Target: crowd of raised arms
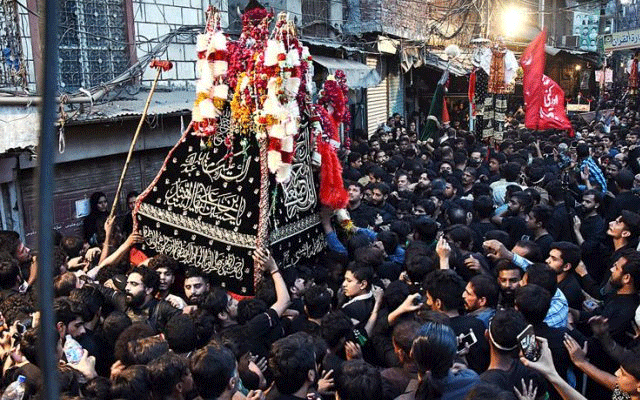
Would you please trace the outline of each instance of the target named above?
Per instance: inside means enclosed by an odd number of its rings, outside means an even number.
[[[574,117],[575,138],[564,132],[533,132],[524,128],[522,109],[508,115],[502,143],[483,143],[459,121],[441,129],[435,137],[421,139],[414,122],[394,115],[371,136],[355,130],[347,149],[341,149],[344,184],[350,198],[346,210],[319,210],[328,247],[314,261],[281,270],[268,250],[255,250],[254,261],[264,275],[253,299],[238,299],[197,268],[186,268],[162,254],[135,265],[130,260],[130,249],[144,240],[133,228],[131,213],[116,220],[106,218],[110,200],[101,192],[91,196],[91,214],[84,219],[83,237],[56,235],[54,288],[59,382],[62,399],[251,399],[344,399],[640,399],[640,254],[637,249],[640,232],[640,115],[633,104],[616,106],[614,115],[588,121]],[[44,390],[38,361],[37,260],[14,231],[0,231],[1,389],[24,378],[25,398],[36,398]],[[131,209],[138,193],[128,194]]]

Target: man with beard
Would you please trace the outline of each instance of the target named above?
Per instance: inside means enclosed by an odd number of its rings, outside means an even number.
[[[133,323],[140,322],[146,322],[158,332],[162,330],[171,317],[182,312],[166,301],[154,298],[159,286],[159,278],[157,272],[147,267],[139,266],[133,268],[127,277],[127,281],[124,292],[116,291],[101,285],[96,286],[103,294],[108,301],[111,302],[115,309],[123,312],[127,314]]]
[[[610,335],[615,341],[624,346],[630,341],[634,331],[632,325],[639,302],[637,285],[640,280],[640,253],[633,249],[624,249],[620,253],[610,270],[611,274],[609,281],[610,286],[615,292],[606,298],[601,314],[604,317],[608,319]],[[594,314],[593,313],[583,312],[579,312],[579,321],[585,321]]]
[[[499,288],[495,281],[489,275],[476,275],[468,282],[463,293],[464,307],[468,314],[474,316],[479,319],[484,323],[487,329],[489,326],[489,322],[494,315],[496,311],[495,309],[497,305],[499,293]]]
[[[157,273],[148,267],[136,267],[128,274],[127,283],[125,289],[125,299],[126,307],[125,311],[133,323],[140,322],[147,322],[157,330],[162,329],[173,315],[179,314],[180,310],[176,309],[167,302],[162,300],[158,300],[154,297],[159,287],[159,278]]]
[[[602,203],[602,195],[599,191],[591,189],[583,192],[582,197],[581,207],[583,214],[582,218],[574,217],[574,230],[576,239],[576,243],[580,246],[583,261],[589,274],[598,283],[602,282],[605,272],[601,262],[603,252],[604,248],[603,244],[606,238],[605,233],[605,222],[603,218],[599,213],[600,207]]]
[[[389,223],[393,219],[395,219],[395,209],[388,203],[386,201],[390,191],[390,189],[388,185],[384,183],[377,183],[373,185],[371,201],[370,202],[372,207],[377,219],[376,223],[380,222],[380,224],[385,223]],[[376,216],[381,216],[379,218]]]
[[[638,238],[640,231],[640,215],[631,211],[623,210],[620,215],[614,220],[610,222],[608,226],[607,235],[611,237],[613,241],[613,254],[611,258],[612,263],[616,261],[619,257],[621,252],[629,248],[634,249],[637,244]]]
[[[363,189],[362,185],[356,182],[350,182],[347,187],[347,190],[349,198],[347,206],[347,209],[352,220],[356,226],[365,228],[370,226],[374,226],[376,215],[372,208],[363,202]]]
[[[500,306],[505,307],[512,307],[514,304],[516,290],[519,286],[523,275],[522,269],[506,260],[500,260],[496,268],[497,280],[500,289],[499,302]]]
[[[210,285],[207,276],[199,270],[195,268],[189,268],[185,273],[184,289],[186,301],[189,307],[188,312],[193,311],[207,295],[210,290]]]
[[[173,306],[181,310],[188,304],[180,297],[170,293],[172,287],[175,280],[175,273],[177,269],[177,262],[166,255],[155,255],[148,264],[148,267],[156,271],[159,277],[159,288],[155,298],[168,301]]]

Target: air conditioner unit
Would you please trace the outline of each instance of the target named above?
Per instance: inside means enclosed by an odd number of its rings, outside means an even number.
[[[579,46],[580,40],[579,42],[580,37],[576,35],[565,35],[567,36],[562,36],[562,42],[561,40],[562,47],[571,48],[575,48]]]

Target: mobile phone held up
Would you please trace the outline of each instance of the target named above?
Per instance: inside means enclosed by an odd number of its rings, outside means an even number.
[[[541,351],[540,344],[537,342],[535,333],[532,325],[528,325],[517,337],[519,345],[523,354],[525,358],[531,361],[537,361],[541,355]]]

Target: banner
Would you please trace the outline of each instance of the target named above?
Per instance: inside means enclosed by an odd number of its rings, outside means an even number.
[[[522,55],[519,62],[523,69],[523,93],[525,105],[525,126],[529,129],[537,130],[539,127],[541,115],[539,111],[542,106],[542,80],[545,63],[545,53],[546,31],[542,31],[529,45],[525,50]]]
[[[547,76],[543,74],[542,83],[543,94],[542,99],[542,105],[539,110],[540,116],[538,127],[539,130],[554,129],[570,131],[569,136],[573,136],[573,129],[571,123],[566,115],[564,92],[557,83]]]
[[[217,134],[208,138],[213,141],[211,146],[204,145],[202,138],[187,130],[178,143],[169,153],[161,170],[146,191],[139,197],[135,218],[138,228],[145,239],[141,249],[146,255],[166,254],[186,266],[196,267],[209,274],[213,282],[230,291],[245,296],[254,295],[254,270],[252,252],[256,247],[260,223],[269,225],[268,243],[279,268],[285,269],[318,254],[326,245],[317,210],[317,178],[311,171],[311,149],[307,116],[302,116],[290,180],[283,184],[277,184],[274,178],[260,163],[260,146],[254,135],[236,135],[231,144],[227,139],[230,132],[230,111],[228,106],[222,115]],[[268,191],[268,205],[261,208],[261,190]],[[261,179],[266,179],[267,187],[261,188]]]
[[[604,50],[606,51],[637,48],[640,47],[640,28],[635,30],[618,32],[612,34],[604,35],[603,38],[603,42]]]

